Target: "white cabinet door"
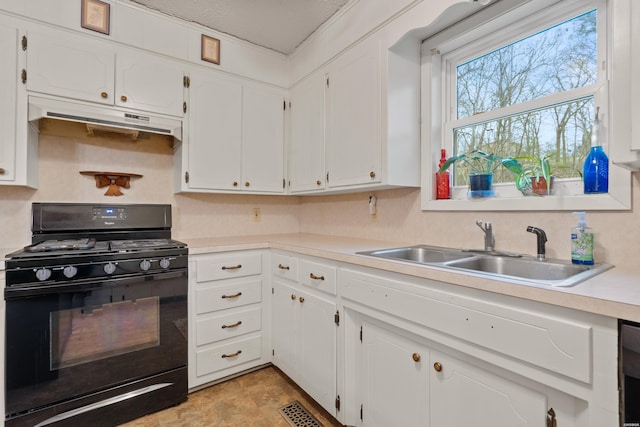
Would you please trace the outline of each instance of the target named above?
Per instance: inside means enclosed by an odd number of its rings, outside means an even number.
[[[284,98],[282,92],[254,86],[245,85],[243,89],[242,104],[242,163],[243,189],[254,191],[274,193],[284,193]]]
[[[336,311],[336,303],[307,293],[300,293],[298,300],[300,316],[299,321],[303,332],[299,337],[299,369],[300,379],[306,392],[325,408],[328,412],[335,416],[336,382],[336,360],[337,326],[334,319]]]
[[[274,352],[274,364],[286,374],[295,381],[298,377],[298,372],[296,364],[298,359],[296,348],[297,338],[300,333],[300,327],[296,321],[296,316],[298,300],[299,295],[295,288],[288,286],[277,281],[273,281],[272,309],[272,340]]]
[[[327,153],[328,187],[332,188],[344,186],[377,183],[382,179],[381,162],[382,147],[381,116],[381,50],[380,43],[376,38],[372,38],[352,48],[340,56],[329,66],[327,94]]]
[[[114,86],[115,54],[113,48],[103,42],[52,31],[48,33],[28,32],[27,65],[27,89],[31,91],[105,104],[113,104],[115,99]]]
[[[18,77],[17,68],[18,40],[19,34],[17,28],[0,26],[0,50],[3,56],[0,66],[0,107],[0,182],[15,180],[15,159],[16,137],[16,108]]]
[[[467,426],[471,425],[481,427],[544,427],[547,409],[547,399],[545,395],[535,391],[445,354],[432,352],[430,375],[431,411],[431,426]]]
[[[412,340],[392,327],[384,327],[377,323],[362,320],[362,340],[356,376],[357,393],[360,397],[362,426],[388,427],[393,426],[429,426],[429,350],[424,345]],[[448,423],[431,423],[433,427],[449,426],[453,427],[459,425]]]
[[[291,89],[291,136],[289,164],[289,189],[291,193],[323,190],[325,186],[324,116],[324,97],[325,77],[323,73],[318,72]]]
[[[184,88],[183,81],[185,73],[182,64],[158,56],[130,50],[117,52],[116,62],[115,91],[116,95],[115,104],[123,107],[183,117]]]
[[[219,77],[206,72],[190,72],[189,102],[188,171],[189,177],[187,185],[192,189],[206,189],[231,190],[238,189],[241,178],[241,150],[242,86],[238,81]]]
[[[287,285],[276,280],[273,284],[273,299],[272,304],[273,318],[272,325],[273,329],[272,338],[274,349],[274,364],[289,376],[303,389],[329,412],[335,416],[336,380],[336,363],[337,327],[334,320],[336,309],[335,302],[301,291],[295,287]]]

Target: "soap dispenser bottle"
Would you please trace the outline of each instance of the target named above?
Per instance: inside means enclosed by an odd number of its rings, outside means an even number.
[[[585,212],[573,212],[574,215],[579,215],[579,219],[576,227],[573,228],[571,234],[571,259],[573,264],[594,265],[594,260],[593,254],[594,250],[594,238],[593,233],[586,231],[590,229],[586,226],[585,217]]]

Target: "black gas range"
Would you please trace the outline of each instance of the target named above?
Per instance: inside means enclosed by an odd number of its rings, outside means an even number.
[[[32,208],[32,243],[22,249],[6,256],[6,306],[6,406],[5,421],[7,426],[81,425],[113,426],[187,400],[187,245],[171,238],[171,206],[150,204],[87,204],[33,203]]]

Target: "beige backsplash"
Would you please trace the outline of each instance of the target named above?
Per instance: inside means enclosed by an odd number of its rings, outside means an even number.
[[[420,189],[402,189],[331,196],[300,197],[202,194],[172,194],[173,150],[166,141],[142,140],[135,142],[104,137],[88,138],[65,126],[61,129],[43,129],[40,137],[39,158],[40,188],[36,190],[18,187],[0,187],[1,248],[18,248],[28,243],[30,238],[29,224],[31,202],[169,203],[173,205],[173,234],[179,238],[208,237],[276,233],[303,232],[368,238],[469,248],[481,248],[483,243],[482,233],[475,225],[476,218],[492,222],[496,239],[496,249],[534,254],[536,247],[535,236],[525,231],[527,224],[544,228],[548,236],[547,255],[556,258],[569,259],[569,234],[577,219],[568,212],[420,212]],[[618,264],[636,264],[640,258],[640,213],[637,209],[630,212],[587,212],[587,221],[595,233],[597,261]],[[105,189],[96,188],[93,177],[78,174],[83,170],[139,173],[143,178],[134,179],[121,197],[104,197]],[[376,218],[368,213],[368,198],[372,193],[379,199]],[[640,174],[633,175],[633,199],[640,197]],[[257,223],[253,218],[253,208],[261,208],[261,220]]]

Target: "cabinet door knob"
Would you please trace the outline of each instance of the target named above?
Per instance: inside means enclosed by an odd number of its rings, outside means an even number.
[[[304,297],[300,297],[299,300],[300,303],[303,303],[305,301]]]
[[[120,97],[120,98],[122,102],[126,102],[127,101],[127,97],[123,95]]]
[[[108,97],[108,93],[106,92],[101,92],[101,96],[102,98],[106,98]]]
[[[4,175],[6,172],[4,168],[0,168],[0,175]]]
[[[295,294],[291,294],[291,300],[296,300],[296,298],[297,298]]]
[[[246,181],[248,182],[245,182],[245,187],[249,187],[250,186],[250,182]]]
[[[316,181],[317,186],[320,186],[321,185],[321,181],[319,180]]]
[[[438,362],[435,362],[433,366],[435,371],[437,372],[441,372],[442,370],[442,364]]]
[[[371,171],[369,175],[370,175],[371,178],[375,178],[376,175],[374,171]]]
[[[236,181],[235,181],[231,184],[235,187],[239,186],[238,185],[238,182]]]
[[[290,267],[289,266],[285,266],[281,264],[278,264],[278,269],[285,270],[290,270]]]
[[[420,354],[416,353],[414,353],[412,354],[412,358],[415,362],[419,362],[421,359],[421,358]]]
[[[315,274],[311,273],[310,274],[310,278],[314,280],[320,280],[324,281],[325,279],[325,277],[323,276],[316,276]]]

